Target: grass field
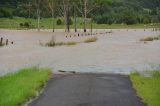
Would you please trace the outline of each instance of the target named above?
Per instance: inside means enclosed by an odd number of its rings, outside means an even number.
[[[138,73],[132,73],[130,76],[130,78],[133,84],[133,86],[136,90],[139,97],[140,96],[143,100],[144,102],[148,104],[148,106],[160,106],[160,69],[159,71],[145,72],[148,74],[147,77],[144,76]]]
[[[35,19],[31,19],[16,17],[12,18],[14,19],[4,18],[0,18],[0,28],[3,29],[1,28],[16,29],[24,29],[26,28],[21,28],[20,25],[20,23],[31,22],[31,24],[35,27],[37,27],[37,20]],[[131,25],[119,24],[114,24],[110,25],[106,24],[97,24],[93,23],[93,29],[111,29],[126,28],[159,28],[160,26],[160,24],[146,24],[148,25],[140,24]],[[43,28],[48,29],[52,29],[52,18],[42,18],[40,26]],[[77,18],[77,28],[83,28],[82,20],[81,18]],[[63,29],[65,28],[64,25],[55,25],[55,29]],[[87,26],[87,28],[90,28],[91,24],[90,26],[90,19],[88,19]],[[74,28],[74,22],[73,25],[69,26],[72,28]],[[56,18],[59,19],[63,20],[63,18]]]
[[[0,77],[0,106],[19,106],[30,99],[32,97],[36,96],[36,93],[41,90],[41,89],[44,85],[47,80],[48,80],[51,73],[50,69],[41,69],[34,67],[32,68],[28,68],[17,71],[19,72],[9,74],[2,77]]]

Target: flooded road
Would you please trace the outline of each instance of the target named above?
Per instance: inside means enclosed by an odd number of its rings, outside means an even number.
[[[148,69],[152,69],[156,67],[160,64],[160,40],[157,40],[144,44],[144,42],[140,42],[140,39],[149,36],[155,36],[160,35],[160,32],[154,32],[150,29],[145,30],[143,29],[136,29],[138,30],[130,29],[128,31],[125,29],[114,29],[111,33],[99,34],[95,35],[98,39],[98,41],[93,43],[81,43],[74,46],[60,46],[52,48],[53,47],[44,47],[40,46],[40,42],[46,42],[50,40],[54,35],[57,42],[66,42],[71,41],[82,42],[87,38],[92,36],[82,36],[78,37],[78,36],[74,37],[75,33],[65,33],[59,32],[53,33],[45,31],[43,32],[30,31],[4,30],[0,30],[0,37],[3,37],[5,39],[9,39],[9,41],[14,41],[15,44],[0,48],[0,75],[10,72],[12,72],[25,67],[36,66],[45,67],[49,67],[53,69],[53,72],[58,72],[59,70],[68,71],[84,72],[99,73],[115,73],[128,74],[132,71],[136,70],[140,71]],[[95,33],[106,32],[111,30],[95,30]],[[65,37],[71,35],[71,38]]]

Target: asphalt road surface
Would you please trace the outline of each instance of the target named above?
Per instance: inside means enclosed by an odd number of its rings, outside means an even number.
[[[106,74],[108,75],[102,74],[77,74],[75,75],[58,75],[52,78],[48,83],[44,91],[39,97],[29,104],[29,106],[147,106],[143,103],[142,103],[140,98],[136,96],[136,94],[134,90],[128,77],[129,76],[120,75]]]

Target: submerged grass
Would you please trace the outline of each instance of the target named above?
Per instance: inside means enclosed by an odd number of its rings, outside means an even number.
[[[145,103],[147,103],[148,106],[160,106],[160,70],[156,71],[149,71],[145,73],[150,74],[150,76],[147,76],[147,77],[141,74],[137,73],[132,73],[130,76],[130,78],[132,82],[133,86],[136,90],[139,97],[140,96],[142,98]]]
[[[65,45],[71,46],[72,45],[76,45],[78,43],[76,42],[66,42]]]
[[[23,69],[15,73],[13,73],[0,77],[0,106],[18,106],[29,100],[32,97],[36,96],[36,93],[41,90],[41,89],[44,85],[47,80],[48,80],[50,75],[51,75],[51,70],[49,69],[42,69],[35,67],[31,67],[33,68],[29,68]]]
[[[86,43],[95,42],[99,39],[96,37],[92,37],[90,38],[89,38],[84,41]]]
[[[139,40],[142,41],[148,41],[159,40],[160,38],[160,37],[146,37]]]

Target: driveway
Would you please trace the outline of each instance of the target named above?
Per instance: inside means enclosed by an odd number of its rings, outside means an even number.
[[[35,100],[31,103],[30,102],[29,106],[146,106],[145,104],[141,102],[140,98],[136,96],[135,90],[132,88],[131,83],[128,77],[128,76],[123,75],[109,74],[76,74],[74,75],[55,75],[49,82],[44,90],[44,92]]]

